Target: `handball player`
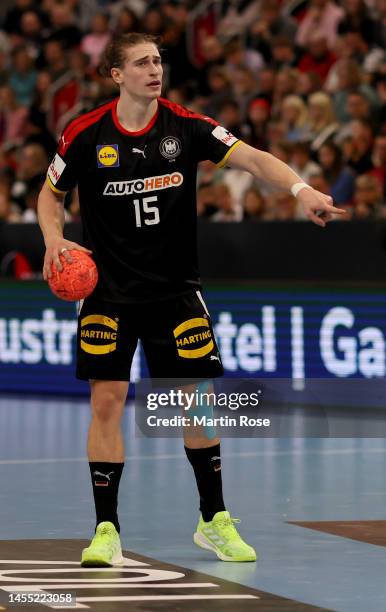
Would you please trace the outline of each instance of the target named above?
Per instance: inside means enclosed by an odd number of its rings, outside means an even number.
[[[39,197],[38,216],[46,247],[43,276],[49,279],[52,263],[61,270],[60,254],[71,262],[70,249],[79,249],[92,254],[99,272],[99,279],[95,290],[81,305],[78,320],[77,353],[77,377],[90,383],[92,417],[88,437],[88,455],[96,512],[96,530],[90,545],[82,551],[82,566],[111,566],[121,563],[120,527],[117,513],[119,485],[125,458],[121,427],[121,420],[128,391],[131,362],[139,338],[142,344],[151,378],[209,380],[223,375],[221,359],[214,337],[209,314],[202,295],[197,263],[196,226],[196,175],[198,162],[205,160],[245,170],[282,190],[291,191],[301,204],[308,219],[323,227],[333,216],[345,212],[333,207],[332,199],[308,186],[288,166],[268,153],[257,150],[238,139],[212,119],[195,113],[161,97],[163,69],[158,39],[146,34],[132,33],[113,38],[106,48],[102,68],[104,75],[112,78],[120,91],[117,98],[71,121],[64,130]],[[194,537],[195,544],[211,551],[224,561],[254,561],[257,553],[240,536],[223,500],[221,474],[220,441],[218,437],[190,436],[184,431],[185,452],[196,477],[201,511]],[[63,238],[63,202],[65,193],[78,186],[85,247]],[[193,343],[185,350],[179,350],[176,339],[177,331],[192,330]],[[203,346],[195,327],[205,329],[207,341]]]

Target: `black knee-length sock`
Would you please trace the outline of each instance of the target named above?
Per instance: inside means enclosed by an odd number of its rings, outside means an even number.
[[[185,447],[185,451],[189,461],[193,468],[195,475],[200,498],[200,511],[205,522],[210,521],[217,512],[225,510],[222,490],[221,467],[220,444],[208,448],[192,449]]]
[[[124,463],[96,462],[89,462],[92,483],[96,513],[96,524],[105,521],[113,522],[119,534],[120,528],[117,514],[118,498],[118,491]]]

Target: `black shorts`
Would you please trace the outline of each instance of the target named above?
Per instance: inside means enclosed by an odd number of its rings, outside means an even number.
[[[139,338],[141,341],[151,378],[178,379],[207,379],[223,375],[223,367],[215,339],[209,314],[199,291],[192,291],[191,293],[168,300],[138,305],[115,304],[89,298],[85,300],[81,308],[78,320],[77,349],[77,378],[85,380],[129,380],[132,361]]]

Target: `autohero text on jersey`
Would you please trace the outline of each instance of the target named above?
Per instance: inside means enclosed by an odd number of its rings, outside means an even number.
[[[135,193],[146,193],[180,186],[183,182],[183,175],[179,172],[172,172],[174,173],[157,176],[149,177],[142,179],[136,179],[128,181],[120,181],[108,182],[104,190],[103,195],[112,196],[118,196],[129,195]]]

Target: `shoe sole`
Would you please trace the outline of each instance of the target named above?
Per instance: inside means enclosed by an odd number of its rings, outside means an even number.
[[[195,544],[201,548],[215,552],[215,553],[220,560],[230,562],[247,562],[256,561],[256,556],[253,558],[240,558],[230,557],[221,552],[221,551],[202,534],[196,531],[193,536],[193,540]]]
[[[87,558],[82,558],[81,563],[81,567],[110,567],[121,566],[125,563],[121,553],[117,553],[110,561],[103,557],[97,555],[93,555]]]

